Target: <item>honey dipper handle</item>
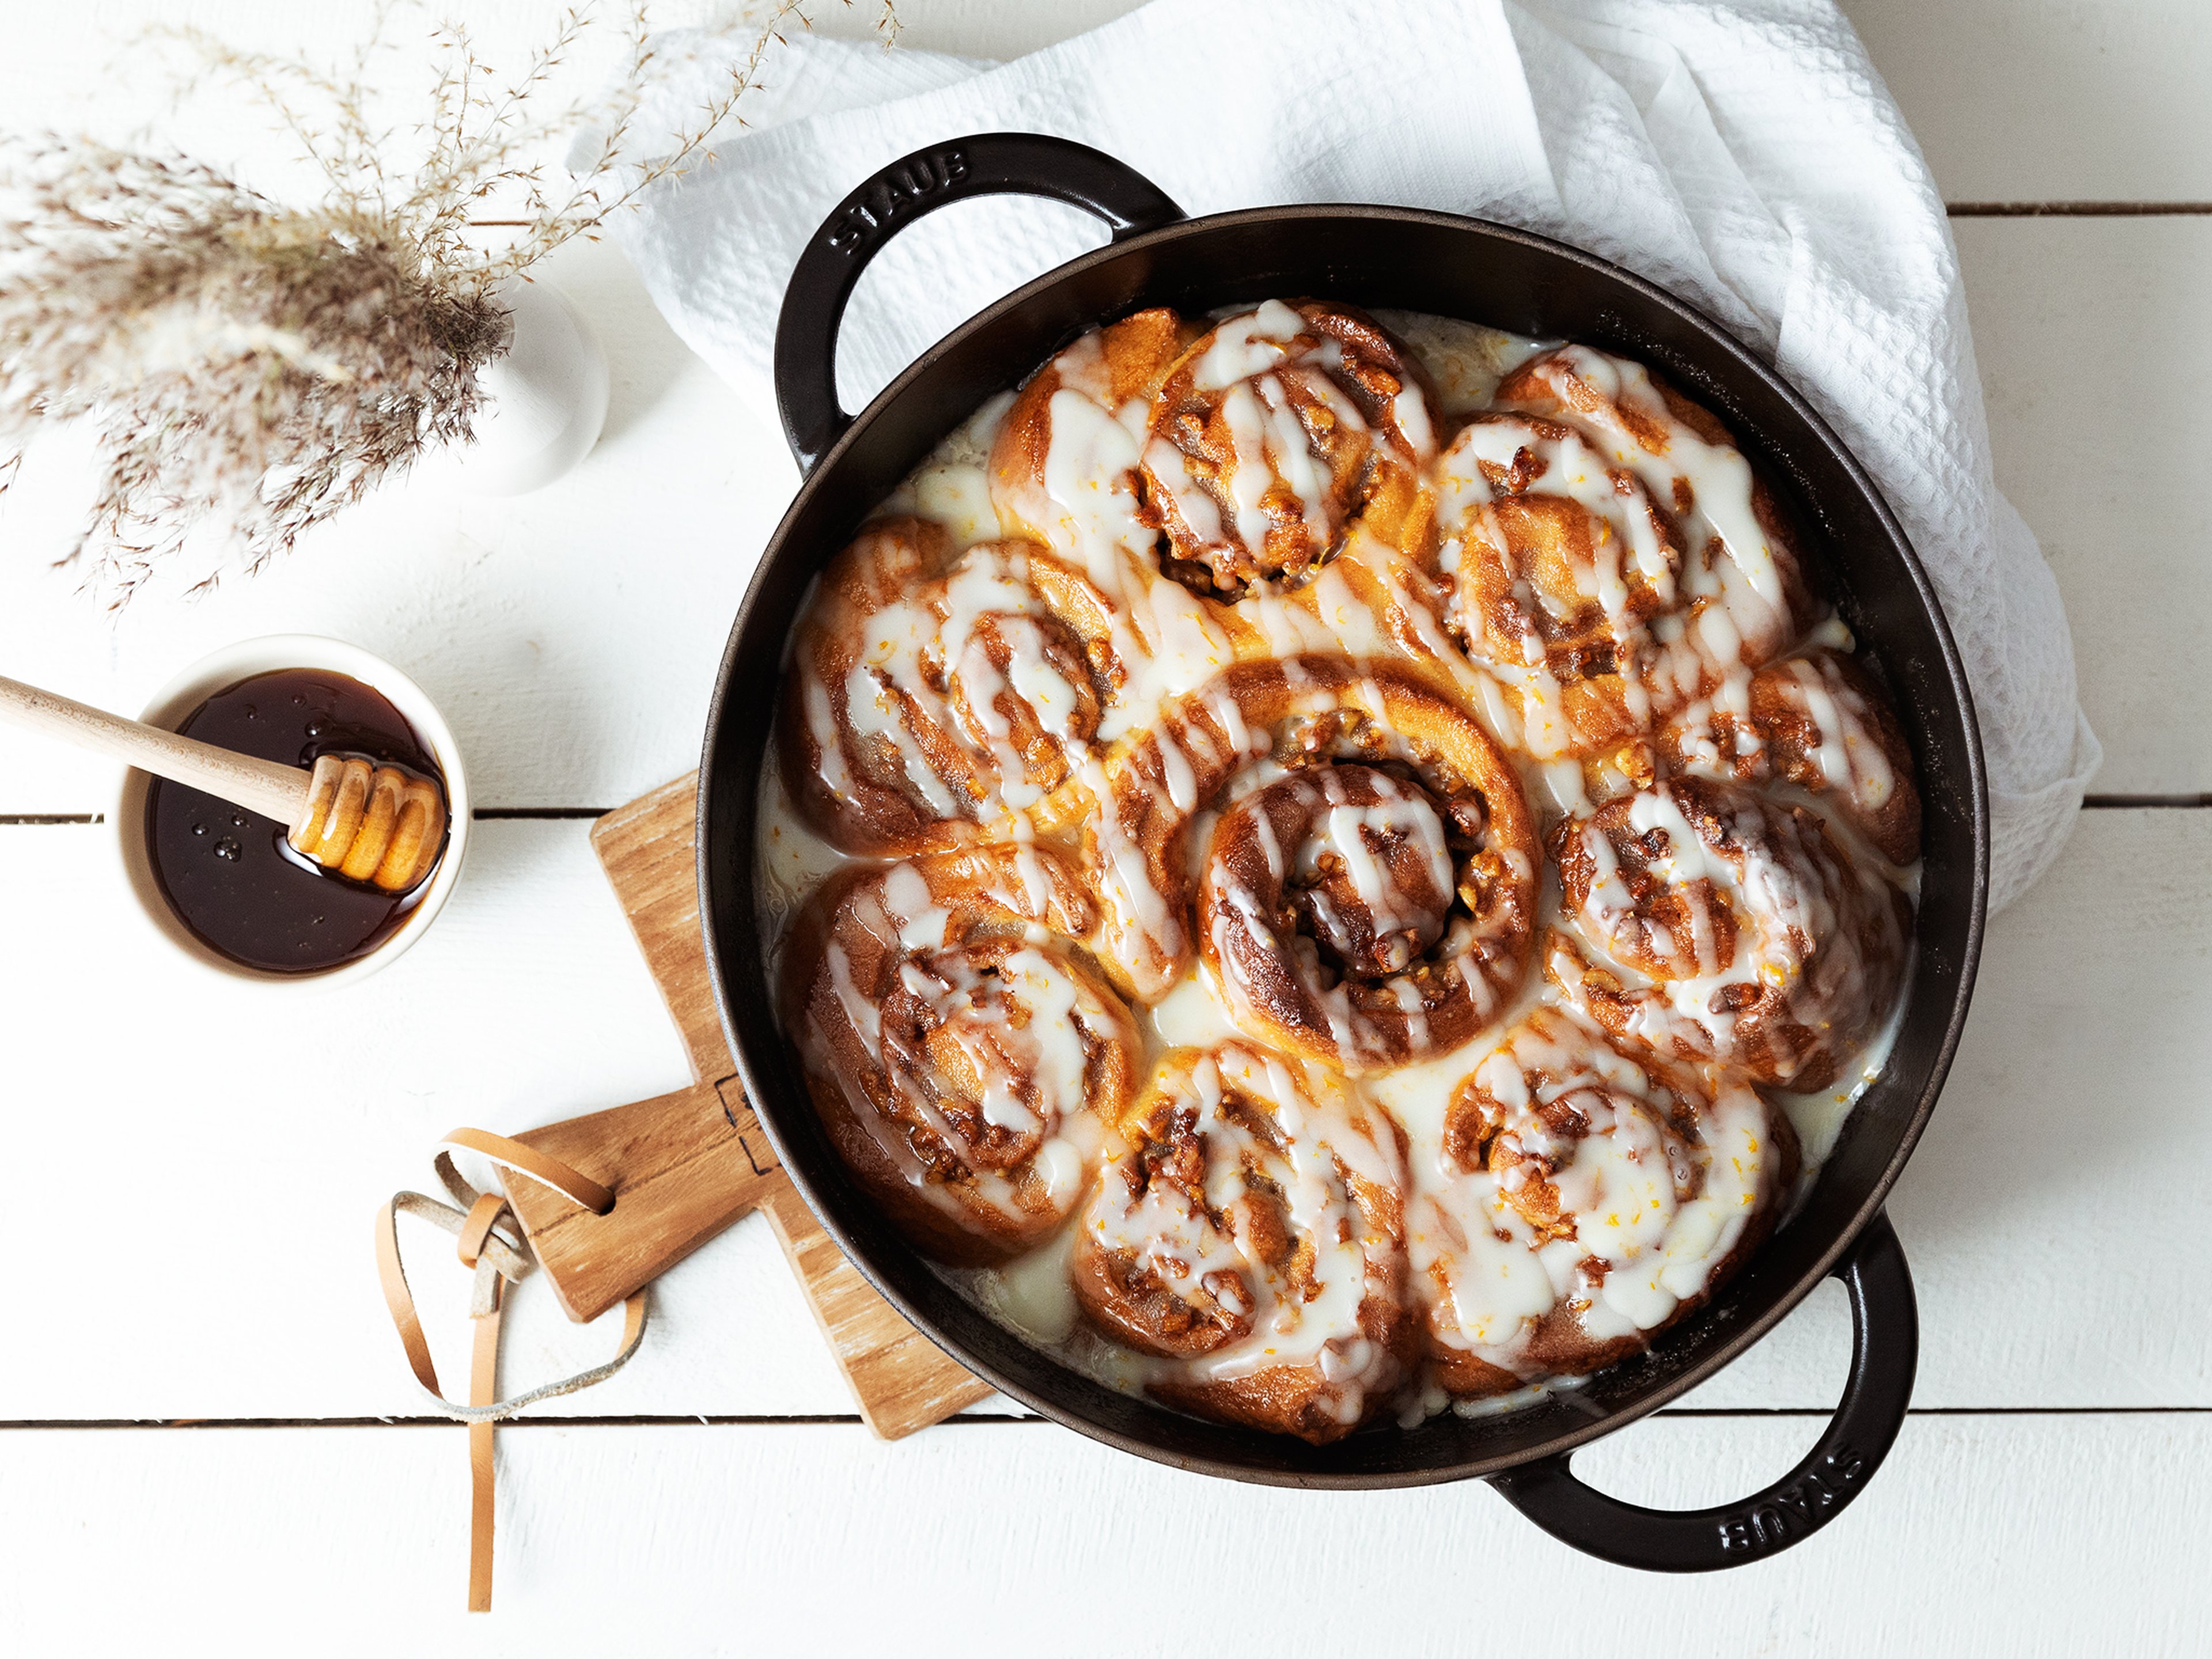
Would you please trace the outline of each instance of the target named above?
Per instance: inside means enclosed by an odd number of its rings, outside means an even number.
[[[0,718],[122,761],[127,764],[207,793],[289,826],[297,820],[307,798],[309,773],[304,769],[255,758],[103,711],[10,679],[0,677]]]

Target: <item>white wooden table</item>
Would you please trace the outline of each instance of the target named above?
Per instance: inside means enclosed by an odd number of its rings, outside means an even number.
[[[310,1034],[164,980],[151,953],[117,951],[103,769],[9,738],[0,751],[0,1103],[8,1131],[0,1244],[11,1292],[0,1376],[0,1640],[7,1652],[391,1651],[412,1638],[490,1651],[1145,1651],[1163,1640],[1164,1606],[1211,1650],[1312,1650],[1376,1638],[1402,1652],[1881,1653],[2202,1652],[2212,1646],[2212,1301],[2200,1255],[2212,1215],[2212,726],[2203,712],[2212,586],[2212,9],[2201,0],[1848,0],[1955,210],[2001,481],[2042,539],[2070,608],[2086,704],[2110,757],[2070,848],[2037,890],[1992,927],[1973,1017],[1942,1105],[1891,1203],[1920,1291],[1924,1341],[1915,1413],[1869,1492],[1817,1540],[1721,1580],[1665,1583],[1573,1558],[1479,1486],[1331,1498],[1247,1489],[1144,1466],[1001,1406],[887,1446],[863,1429],[763,1221],[742,1223],[663,1279],[647,1350],[625,1374],[503,1433],[497,1611],[467,1621],[462,1432],[424,1413],[380,1308],[368,1251],[370,1209],[396,1187],[425,1185],[433,1138],[459,1121],[515,1129],[680,1085],[679,1049],[586,844],[586,818],[691,767],[713,670],[744,576],[795,481],[776,441],[671,336],[616,253],[578,246],[555,267],[605,337],[616,375],[608,434],[581,469],[535,497],[461,506],[394,490],[261,577],[195,605],[156,592],[112,623],[43,567],[75,504],[29,487],[0,507],[0,670],[125,710],[216,643],[291,629],[354,639],[414,672],[455,724],[483,805],[466,881],[427,942],[362,994],[362,1023],[406,1034],[419,1086],[327,1077],[306,1103],[291,1075]],[[1793,1462],[1838,1392],[1849,1321],[1832,1285],[1688,1404],[1603,1443],[1577,1468],[1632,1500],[1685,1507],[1742,1496]],[[161,9],[118,3],[19,9],[0,68],[0,121],[76,124],[114,39]],[[1124,1],[906,0],[910,42],[1000,55],[1121,10]],[[509,1379],[563,1375],[610,1350],[614,1327],[568,1328],[540,1287],[525,1287],[511,1326]],[[464,1370],[461,1278],[428,1263],[416,1279],[447,1375]],[[538,33],[548,5],[507,0],[471,9],[487,42]],[[260,1],[189,9],[234,34],[310,15]],[[1200,1599],[1129,1586],[1124,1575],[1226,1571],[1235,1587]],[[342,36],[358,6],[286,25]]]

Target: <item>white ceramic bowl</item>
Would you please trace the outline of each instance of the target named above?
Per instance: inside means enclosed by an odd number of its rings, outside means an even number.
[[[471,822],[469,792],[459,752],[448,726],[429,699],[407,675],[360,647],[314,635],[277,635],[242,641],[206,656],[170,680],[138,718],[171,730],[213,695],[255,675],[285,669],[316,669],[343,673],[378,690],[404,715],[434,756],[443,775],[451,815],[448,844],[426,892],[388,939],[360,957],[315,974],[283,974],[254,969],[222,956],[197,938],[171,908],[155,882],[144,834],[149,775],[134,769],[125,773],[109,819],[131,903],[126,907],[195,968],[241,985],[321,992],[357,981],[395,960],[428,929],[459,878]]]

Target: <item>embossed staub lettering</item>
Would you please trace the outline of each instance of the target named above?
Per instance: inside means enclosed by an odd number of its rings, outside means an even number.
[[[1791,1538],[1814,1530],[1842,1501],[1863,1473],[1863,1460],[1847,1444],[1840,1444],[1825,1455],[1818,1468],[1773,1493],[1765,1501],[1738,1514],[1723,1517],[1718,1523],[1721,1547],[1729,1554],[1756,1553],[1778,1547]]]
[[[969,176],[969,163],[963,150],[956,146],[924,153],[874,180],[859,198],[827,224],[824,233],[830,247],[851,257],[887,232],[893,223],[932,198],[940,196]]]

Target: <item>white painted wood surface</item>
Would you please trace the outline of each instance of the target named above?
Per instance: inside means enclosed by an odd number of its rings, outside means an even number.
[[[2203,1652],[2212,1639],[2201,1556],[2212,1482],[2212,1322],[2188,1246],[2212,1221],[2212,811],[2094,811],[2045,884],[1992,929],[1975,1014],[1943,1105],[1891,1205],[1922,1295],[1923,1410],[1866,1498],[1816,1542],[1707,1589],[1583,1565],[1568,1595],[1521,1592],[1578,1565],[1480,1489],[1327,1498],[1249,1491],[1147,1468],[1039,1423],[956,1425],[885,1448],[851,1425],[533,1425],[504,1433],[498,1612],[462,1626],[465,1474],[456,1428],[15,1428],[0,1431],[0,1626],[12,1651],[384,1650],[416,1636],[504,1653],[605,1642],[637,1651],[1127,1650],[1149,1626],[1094,1613],[1103,1540],[1131,1540],[1143,1560],[1206,1560],[1225,1535],[1267,1537],[1267,1571],[1203,1632],[1222,1651],[1384,1639],[1404,1652],[1466,1652],[1468,1634],[1543,1650],[2027,1652]],[[407,1034],[416,1078],[380,1091],[339,1068],[310,1107],[235,1006],[165,982],[159,955],[123,934],[105,825],[0,823],[0,1103],[15,1133],[0,1254],[17,1267],[0,1422],[370,1418],[420,1413],[373,1286],[368,1212],[394,1187],[427,1188],[432,1138],[460,1121],[510,1129],[676,1086],[684,1062],[575,821],[480,823],[467,878],[429,939],[361,993],[363,1023]],[[483,504],[402,488],[338,522],[266,576],[193,604],[157,592],[111,622],[43,565],[75,514],[59,467],[0,501],[0,671],[133,714],[156,684],[218,642],[295,628],[342,635],[398,662],[445,708],[489,807],[609,807],[690,768],[726,618],[794,478],[778,446],[671,336],[616,253],[564,251],[554,270],[605,338],[615,375],[607,436],[582,467],[538,496]],[[2187,692],[2212,670],[2212,522],[2201,484],[2212,416],[2191,392],[2212,364],[2202,300],[2212,218],[2169,216],[1958,221],[2000,477],[2050,552],[2068,601],[2108,793],[2187,796],[2212,789],[2212,729]],[[2212,198],[2212,14],[2195,0],[1846,0],[1953,201],[2174,203]],[[566,1416],[815,1417],[851,1408],[766,1227],[744,1223],[661,1281],[647,1347],[627,1373],[552,1407]],[[1672,1505],[1726,1500],[1779,1474],[1817,1432],[1808,1417],[1662,1418],[1594,1449],[1577,1467],[1623,1496]],[[21,15],[0,64],[0,122],[115,119],[115,100],[78,101],[146,0]],[[1689,1403],[1729,1413],[1826,1407],[1841,1381],[1848,1322],[1832,1289]],[[911,43],[988,53],[1026,49],[1126,9],[1126,1],[906,0]],[[99,766],[7,740],[0,815],[100,813],[112,781]],[[507,1380],[565,1374],[613,1346],[612,1325],[575,1330],[531,1286],[514,1300]],[[463,1276],[428,1230],[404,1234],[441,1364],[460,1374]],[[258,0],[168,8],[247,40],[297,38],[298,9]],[[543,28],[539,0],[481,0],[468,15],[492,52]],[[261,157],[252,126],[216,111],[204,153]],[[362,7],[317,7],[317,32],[340,39]],[[125,1000],[153,1012],[126,1039],[103,1012]]]
[[[1326,1497],[1239,1486],[1137,1463],[1047,1425],[946,1425],[887,1448],[855,1426],[531,1428],[500,1436],[507,1492],[498,1601],[488,1619],[462,1613],[465,1480],[459,1428],[19,1431],[7,1437],[0,1490],[22,1524],[0,1572],[0,1626],[26,1656],[115,1653],[530,1656],[1042,1655],[1107,1659],[1170,1652],[1467,1657],[1474,1655],[1943,1655],[1945,1659],[2202,1653],[2208,1594],[2196,1557],[2212,1521],[2212,1488],[2172,1474],[2212,1465],[2212,1419],[1920,1418],[1907,1423],[1889,1468],[1814,1544],[1722,1578],[1670,1582],[1571,1559],[1480,1486]],[[1632,1500],[1724,1500],[1786,1468],[1810,1429],[1802,1420],[1669,1419],[1588,1454],[1591,1476]]]
[[[2212,202],[2212,110],[2204,96],[2212,69],[2212,9],[2198,0],[1842,0],[1884,79],[1908,117],[1947,200],[1957,203]]]
[[[2090,787],[2103,793],[2198,793],[2212,790],[2212,724],[2188,688],[2212,684],[2212,557],[2211,421],[2194,387],[2212,375],[2212,331],[2205,326],[2205,271],[2212,264],[2212,216],[1962,219],[1954,222],[1984,384],[1998,483],[2038,535],[2058,579],[2072,624],[2084,708],[2106,744],[2106,763]],[[2112,427],[2102,410],[2141,411]],[[2203,83],[2212,109],[2212,51]]]

